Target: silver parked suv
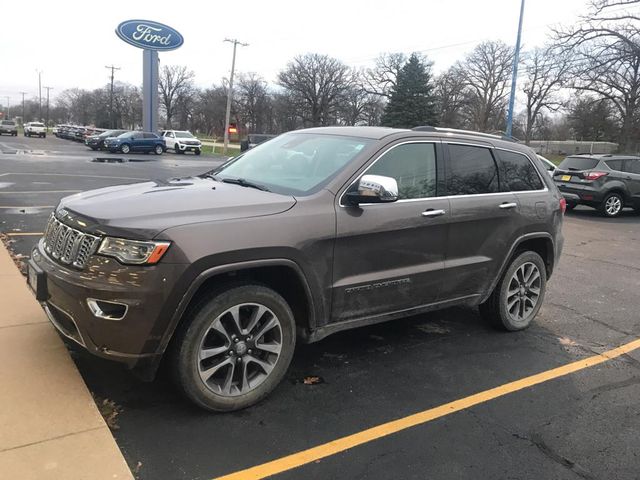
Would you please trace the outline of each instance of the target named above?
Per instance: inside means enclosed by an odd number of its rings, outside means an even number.
[[[53,323],[63,335],[100,357],[119,360],[151,378],[164,355],[173,368],[177,384],[194,403],[217,412],[244,408],[261,400],[282,380],[292,358],[296,341],[314,342],[339,331],[456,305],[479,306],[482,315],[500,328],[512,331],[528,328],[543,303],[547,281],[557,263],[563,243],[561,231],[565,202],[532,149],[496,136],[428,127],[405,130],[374,127],[329,127],[290,132],[273,139],[200,176],[111,187],[70,196],[60,202],[29,262],[29,282]]]

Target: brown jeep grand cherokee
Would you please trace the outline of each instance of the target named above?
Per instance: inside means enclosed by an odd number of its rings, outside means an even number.
[[[180,387],[198,406],[217,411],[245,408],[266,396],[284,376],[298,339],[310,343],[338,331],[459,304],[479,305],[483,315],[506,330],[526,329],[541,307],[547,281],[560,255],[563,199],[531,149],[495,136],[423,127],[407,130],[367,127],[336,127],[304,130],[281,135],[200,176],[99,189],[67,197],[60,202],[29,262],[29,282],[59,332],[94,354],[121,361],[152,376],[164,354],[169,355]]]

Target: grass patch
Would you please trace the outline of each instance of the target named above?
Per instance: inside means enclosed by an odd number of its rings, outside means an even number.
[[[223,155],[223,147],[219,146],[202,145],[201,149],[204,154],[210,154]],[[240,149],[238,148],[228,147],[227,151],[227,155],[232,157],[240,154]]]

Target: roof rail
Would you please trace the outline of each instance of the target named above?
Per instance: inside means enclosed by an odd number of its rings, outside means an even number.
[[[441,132],[444,133],[456,133],[487,138],[498,139],[512,142],[517,143],[518,140],[503,134],[495,134],[485,133],[467,130],[447,128],[436,127],[432,126],[418,126],[411,129],[414,131]]]

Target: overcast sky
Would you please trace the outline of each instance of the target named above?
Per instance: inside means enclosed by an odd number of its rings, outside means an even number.
[[[334,0],[312,1],[307,0],[177,1],[173,0],[135,1],[111,0],[105,2],[33,0],[27,1],[4,0],[2,8],[2,26],[0,30],[0,103],[5,104],[7,94],[14,105],[21,100],[20,90],[34,97],[38,90],[38,69],[42,71],[43,85],[54,87],[52,97],[70,87],[93,89],[107,84],[109,73],[105,66],[113,63],[122,69],[115,73],[118,80],[140,85],[142,75],[142,51],[120,40],[114,32],[117,25],[126,19],[149,19],[170,25],[184,35],[184,45],[177,50],[160,54],[161,64],[184,64],[196,72],[196,83],[202,87],[218,82],[230,72],[232,45],[223,41],[225,37],[236,38],[251,45],[238,49],[236,68],[240,72],[257,72],[272,83],[278,73],[294,55],[312,52],[329,54],[352,66],[369,66],[380,52],[422,52],[434,61],[436,72],[445,69],[484,39],[500,39],[515,45],[520,0],[385,0]],[[586,0],[526,0],[522,45],[527,48],[543,44],[551,26],[563,23],[574,23],[586,7]]]

